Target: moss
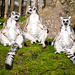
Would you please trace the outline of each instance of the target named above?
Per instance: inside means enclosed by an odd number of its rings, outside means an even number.
[[[22,48],[18,50],[13,62],[13,66],[12,70],[6,70],[5,68],[4,61],[5,63],[5,58],[10,48],[10,46],[8,46],[6,47],[0,44],[0,75],[10,75],[8,74],[13,75],[17,75],[15,74],[20,75],[26,74],[29,75],[36,75],[34,74],[39,75],[61,75],[59,74],[64,75],[69,75],[67,74],[72,75],[74,75],[75,73],[75,67],[72,63],[66,56],[64,53],[61,53],[61,55],[59,54],[54,54],[54,47],[52,46],[47,45],[47,46],[44,50],[40,44],[39,46],[37,42],[36,46],[35,44],[33,45],[29,44],[31,43],[26,41],[27,45],[30,45],[26,47],[24,45],[23,48]]]
[[[5,59],[10,48],[10,46],[8,46],[6,47],[1,44],[0,45],[0,75],[75,75],[75,66],[73,64],[66,56],[63,52],[60,54],[54,54],[55,50],[54,51],[54,46],[46,45],[46,47],[44,50],[41,45],[38,45],[38,43],[32,45],[30,42],[26,41],[25,41],[27,45],[28,46],[23,46],[20,50],[19,48],[15,56],[13,63],[13,68],[10,70],[6,70],[5,67]],[[53,40],[54,39],[49,39],[46,41],[52,42]]]

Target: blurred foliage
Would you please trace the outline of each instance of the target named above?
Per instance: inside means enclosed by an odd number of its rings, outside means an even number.
[[[0,22],[3,23],[7,20],[2,17],[0,17]]]
[[[22,22],[26,19],[28,18],[26,17],[20,17],[19,20],[19,22]]]
[[[26,17],[20,17],[19,20],[19,22],[22,22],[26,19],[28,18]],[[0,17],[0,22],[3,23],[7,20],[2,17]]]

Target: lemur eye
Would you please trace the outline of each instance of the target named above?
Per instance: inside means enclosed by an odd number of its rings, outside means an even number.
[[[12,13],[13,15],[15,14],[13,13]]]
[[[31,11],[33,10],[28,10]]]
[[[65,21],[68,22],[68,21],[69,20]]]
[[[64,19],[63,22],[65,22]]]

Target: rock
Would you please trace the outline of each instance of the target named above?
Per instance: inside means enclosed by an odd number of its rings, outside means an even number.
[[[62,17],[66,16],[66,13],[63,11],[66,10],[66,7],[59,3],[61,2],[57,1],[57,3],[55,7],[53,7],[49,6],[44,8],[42,12],[43,13],[40,13],[41,16],[43,20],[43,23],[47,26],[49,31],[49,36],[47,37],[51,39],[54,38],[56,36],[60,28],[61,24],[60,18],[62,15]]]

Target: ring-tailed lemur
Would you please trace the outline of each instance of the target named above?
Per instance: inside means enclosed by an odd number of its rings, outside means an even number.
[[[8,69],[12,68],[12,64],[14,56],[18,48],[22,48],[22,43],[24,42],[24,38],[22,32],[22,30],[20,28],[18,23],[17,22],[19,19],[19,13],[14,11],[13,12],[12,11],[10,15],[4,24],[4,26],[2,30],[0,32],[0,40],[1,42],[4,46],[11,45],[11,49],[9,51],[7,56],[5,60],[5,67]]]
[[[71,26],[70,25],[70,18],[72,17],[61,17],[61,20],[62,24],[60,28],[60,31],[59,31],[57,36],[55,37],[54,41],[54,45],[56,52],[54,53],[60,53],[62,51],[66,53],[68,58],[70,58],[70,60],[72,60],[75,66],[75,55],[74,57],[75,49],[75,35],[73,30]]]
[[[17,22],[19,19],[19,13],[18,13],[14,11],[13,12],[12,11],[10,15],[4,24],[3,29],[1,29],[0,34],[0,41],[4,46],[11,45],[14,43],[18,43],[19,47],[21,48],[22,47],[21,42],[21,41],[24,39],[20,40],[17,39],[22,38],[22,32],[20,28],[18,23]]]
[[[45,46],[45,42],[48,36],[48,31],[47,27],[43,24],[42,25],[42,20],[39,14],[38,13],[37,9],[38,8],[34,7],[33,8],[29,6],[28,14],[31,14],[29,18],[28,17],[27,22],[24,28],[24,35],[27,40],[31,41],[32,45],[34,43],[36,43],[36,41],[41,42],[40,44],[42,44],[43,49]],[[27,33],[25,33],[25,31],[27,28]]]

